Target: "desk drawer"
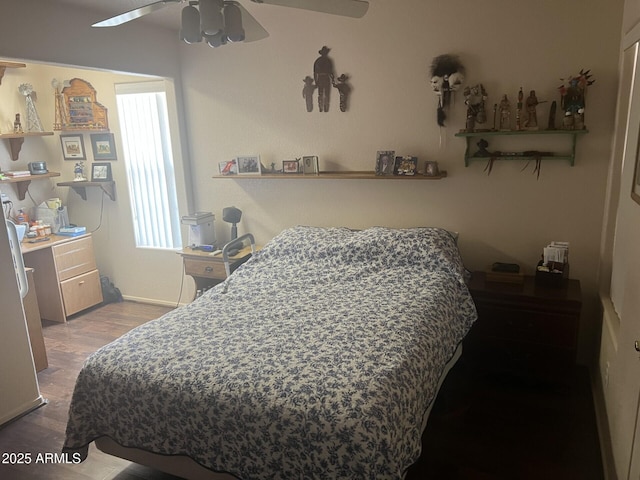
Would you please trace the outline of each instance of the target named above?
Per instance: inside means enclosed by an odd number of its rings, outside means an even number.
[[[188,275],[222,280],[226,279],[226,272],[223,262],[195,259],[197,258],[184,258],[185,273]]]
[[[92,241],[91,237],[86,237],[59,245],[52,247],[56,269],[59,281],[63,281],[76,276],[82,274],[96,270],[96,265]]]
[[[95,305],[103,301],[98,269],[93,271],[68,279],[60,283],[64,303],[65,313],[68,316]]]

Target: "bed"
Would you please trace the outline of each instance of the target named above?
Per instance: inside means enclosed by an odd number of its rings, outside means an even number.
[[[284,230],[224,281],[189,304],[138,327],[89,356],[79,374],[70,405],[64,452],[80,452],[85,458],[91,441],[105,451],[189,478],[212,478],[269,479],[318,478],[347,479],[400,479],[421,454],[421,434],[443,376],[459,356],[461,342],[475,320],[476,310],[465,283],[465,272],[454,237],[446,230],[435,228],[394,229],[378,227],[361,230],[299,226]]]

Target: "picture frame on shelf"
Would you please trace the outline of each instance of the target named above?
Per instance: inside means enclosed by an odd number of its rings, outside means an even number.
[[[439,170],[437,161],[425,161],[425,165],[424,174],[425,176],[434,177],[439,176],[440,173]]]
[[[375,174],[381,176],[390,176],[394,175],[395,157],[395,151],[390,151],[378,151],[376,157]]]
[[[82,134],[70,134],[62,135],[61,133],[60,138],[64,160],[86,160],[86,154]]]
[[[394,169],[394,175],[403,176],[412,176],[416,174],[417,168],[417,157],[409,156],[398,156],[395,158]]]
[[[240,175],[261,175],[261,166],[260,157],[257,155],[249,155],[245,156],[240,156],[236,158],[237,168],[237,173]]]
[[[300,159],[295,159],[297,160],[284,160],[283,163],[283,169],[282,169],[284,174],[295,174],[299,173],[299,165]]]
[[[110,163],[96,162],[91,164],[91,182],[106,182],[112,180],[112,172]]]
[[[317,156],[302,156],[302,164],[303,174],[310,175],[319,175],[319,162]]]
[[[93,152],[94,160],[117,160],[114,138],[114,133],[92,133],[90,136]]]
[[[222,161],[218,163],[219,170],[219,174],[223,176],[238,175],[238,170],[237,163],[236,159],[226,161]]]

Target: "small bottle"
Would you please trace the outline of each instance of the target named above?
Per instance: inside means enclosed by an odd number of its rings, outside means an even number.
[[[25,213],[23,209],[19,209],[18,213],[16,217],[18,224],[24,224],[24,223],[28,224],[29,222],[29,218],[27,214]]]

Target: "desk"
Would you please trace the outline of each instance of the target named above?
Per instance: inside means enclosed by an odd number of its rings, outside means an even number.
[[[24,240],[21,245],[25,266],[34,268],[34,280],[41,317],[48,320],[59,322],[65,322],[68,316],[103,302],[99,273],[96,265],[91,234],[86,234],[75,237],[70,237],[51,235],[48,241],[33,243]]]
[[[194,298],[198,296],[208,289],[222,282],[227,278],[223,259],[221,253],[214,254],[211,252],[206,252],[199,250],[195,250],[188,247],[177,252],[182,256],[185,274],[189,275],[194,279],[196,287],[196,293]],[[251,245],[241,249],[235,256],[229,257],[231,273],[251,257]]]

